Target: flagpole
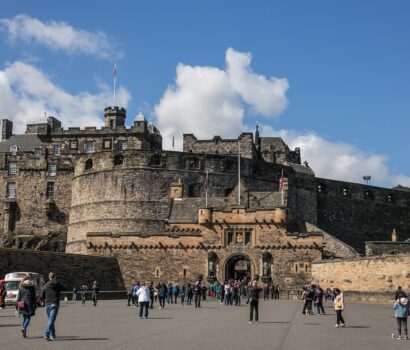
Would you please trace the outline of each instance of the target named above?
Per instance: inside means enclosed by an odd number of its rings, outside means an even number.
[[[116,92],[116,73],[117,71],[116,62],[113,70],[113,107],[115,106]]]
[[[205,202],[206,200],[205,206],[208,207],[208,174],[209,172],[207,168],[206,173],[206,185],[205,198]]]
[[[283,173],[283,169],[282,169],[280,182],[281,190],[281,199],[282,207],[284,207],[284,184]]]
[[[241,180],[240,182],[241,176],[240,159],[240,143],[238,139],[238,205],[241,205],[241,199],[240,195],[241,189]]]

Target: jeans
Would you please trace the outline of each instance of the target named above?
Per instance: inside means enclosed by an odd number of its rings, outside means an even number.
[[[144,317],[148,318],[149,301],[145,301],[143,302],[139,302],[140,309],[139,310],[139,316],[141,319],[144,314]]]
[[[402,327],[403,327],[404,335],[406,336],[408,335],[407,324],[407,317],[397,317],[396,320],[397,318],[398,335],[401,336]]]
[[[47,325],[45,329],[45,336],[49,338],[50,335],[54,337],[56,336],[55,327],[55,323],[58,313],[59,309],[59,305],[55,304],[50,304],[52,305],[46,305],[46,311],[48,319]]]
[[[31,316],[29,315],[24,315],[23,313],[23,322],[22,327],[26,330],[28,327],[30,322]]]
[[[250,301],[250,321],[253,321],[253,316],[255,310],[255,321],[258,322],[258,307],[259,301],[254,299]]]
[[[95,307],[97,304],[98,298],[98,294],[96,293],[92,293],[92,299]]]
[[[161,308],[164,308],[165,306],[165,297],[163,296],[159,296],[159,303]]]
[[[324,313],[325,315],[325,311],[323,306],[322,301],[318,302],[316,304],[317,309],[317,313],[320,314],[322,310],[323,315]]]
[[[337,323],[338,325],[343,324],[345,324],[345,322],[342,316],[342,310],[336,310],[337,319]]]

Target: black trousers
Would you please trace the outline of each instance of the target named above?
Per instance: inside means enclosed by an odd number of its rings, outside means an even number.
[[[196,309],[197,307],[201,307],[200,304],[201,300],[201,296],[200,294],[196,294],[194,297],[195,305]]]
[[[255,312],[255,321],[258,322],[258,309],[259,301],[257,300],[251,300],[250,303],[250,321],[253,321],[254,310]]]
[[[345,322],[342,315],[342,310],[336,310],[337,322],[338,325],[342,324],[346,323]]]
[[[406,336],[408,335],[407,322],[407,317],[396,317],[397,321],[398,335],[401,336],[402,329],[403,327],[404,335]]]

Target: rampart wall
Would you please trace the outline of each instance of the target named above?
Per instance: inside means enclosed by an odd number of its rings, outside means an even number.
[[[312,264],[312,279],[313,283],[319,283],[324,288],[338,288],[344,291],[350,292],[371,293],[393,293],[398,285],[402,286],[405,291],[410,288],[409,282],[410,272],[410,255],[402,254],[403,255],[388,256],[370,257],[353,259],[339,260],[316,262]]]
[[[409,213],[410,201],[410,193],[406,192],[346,182],[316,178],[317,186],[317,226],[333,235],[337,238],[350,245],[363,254],[365,241],[390,241],[392,232],[395,228],[399,235],[406,232],[410,232],[410,217]]]
[[[116,258],[112,257],[87,256],[75,254],[55,253],[13,249],[0,249],[0,264],[3,276],[7,273],[24,271],[42,273],[47,281],[48,272],[54,271],[58,276],[58,280],[69,290],[75,287],[78,289],[80,285],[85,284],[90,288],[94,280],[98,281],[101,289],[106,290],[122,290],[125,288],[121,272]]]

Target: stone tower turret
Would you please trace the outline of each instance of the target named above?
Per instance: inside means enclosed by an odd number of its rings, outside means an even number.
[[[113,107],[108,107],[104,109],[105,125],[105,127],[107,127],[113,130],[117,129],[118,127],[122,127],[125,125],[126,111],[124,108],[115,106]]]

